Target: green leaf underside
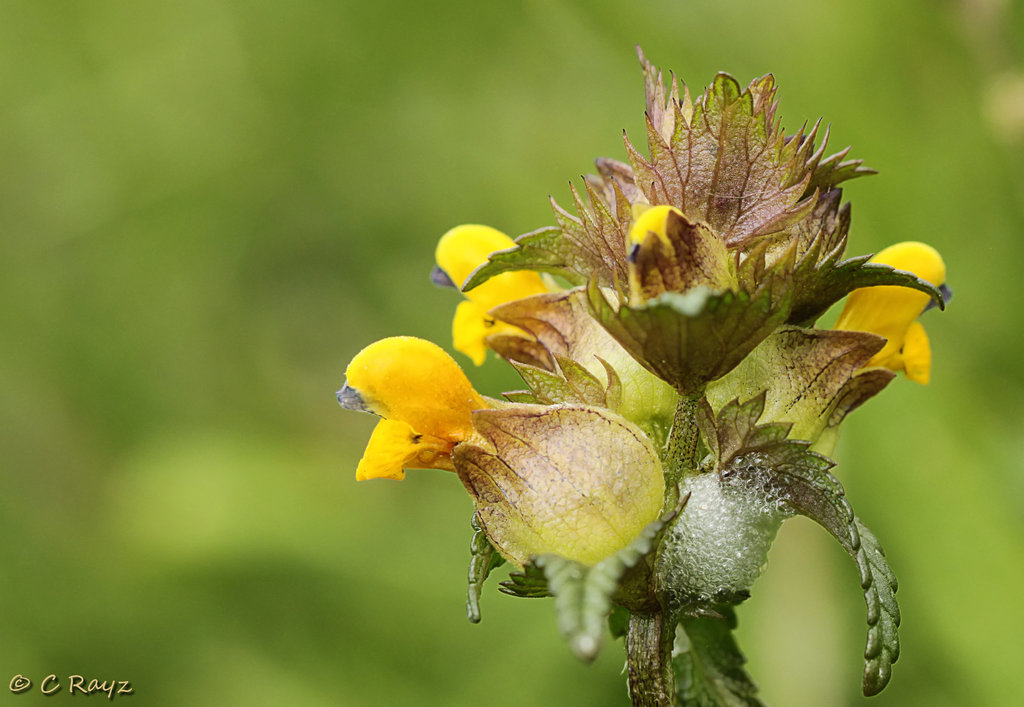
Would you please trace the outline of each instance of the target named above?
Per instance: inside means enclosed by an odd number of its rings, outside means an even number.
[[[483,530],[478,524],[474,518],[472,523],[474,530],[470,546],[471,558],[468,573],[467,606],[468,619],[473,623],[479,623],[481,619],[479,601],[483,584],[493,569],[502,565],[505,561],[489,542]]]
[[[578,284],[585,281],[584,277],[575,271],[571,264],[579,257],[571,251],[572,245],[563,238],[561,230],[555,227],[545,227],[516,237],[514,247],[492,253],[488,261],[472,272],[463,285],[463,291],[468,291],[497,275],[506,272],[522,270],[534,270],[556,274]]]
[[[511,334],[493,334],[486,337],[486,345],[507,361],[521,363],[543,369],[553,371],[555,366],[554,358],[541,342],[535,341],[522,336]]]
[[[727,606],[720,606],[715,608],[722,618],[705,616],[683,620],[677,630],[673,664],[676,694],[680,707],[750,707],[764,704],[756,697],[757,687],[744,669],[746,659],[740,651],[733,635],[736,624],[734,609]]]
[[[869,629],[865,651],[865,666],[863,680],[863,691],[866,696],[878,694],[889,682],[891,675],[891,666],[898,660],[900,648],[898,629],[901,620],[900,611],[895,596],[898,586],[897,580],[886,559],[884,551],[875,536],[858,518],[853,518],[860,537],[860,545],[855,556],[861,575],[861,585],[864,590]]]
[[[512,337],[522,342],[515,350],[507,352],[506,359],[536,366],[553,372],[557,369],[556,360],[560,357],[583,362],[595,352],[605,350],[610,343],[608,336],[590,315],[585,291],[580,288],[560,292],[540,294],[512,301],[494,308],[490,312],[492,317],[522,329],[536,340],[530,341],[523,337]],[[494,337],[488,338],[489,344]]]
[[[842,251],[838,247],[821,261],[814,263],[814,252],[800,262],[794,272],[793,280],[794,300],[789,322],[802,325],[810,325],[830,307],[858,288],[878,286],[899,286],[915,289],[931,296],[941,309],[946,305],[939,287],[907,271],[898,270],[885,264],[868,262],[871,256],[863,255],[836,262]]]
[[[875,537],[854,514],[841,484],[829,471],[832,461],[809,450],[807,442],[786,439],[787,425],[772,424],[758,425],[757,421],[763,412],[765,398],[763,394],[742,404],[735,400],[725,406],[714,421],[712,431],[706,407],[699,417],[701,428],[717,458],[716,467],[730,483],[744,483],[758,488],[768,496],[817,522],[830,532],[857,562],[866,604],[868,629],[862,689],[865,695],[875,695],[883,689],[891,677],[891,666],[899,656],[898,626],[901,618],[895,598],[896,580]]]
[[[868,375],[871,371],[858,372],[885,344],[884,338],[865,332],[808,329],[784,326],[776,330],[732,371],[708,387],[706,396],[714,408],[720,409],[732,399],[748,400],[766,387],[766,418],[778,422],[788,422],[794,425],[791,436],[800,439],[815,439],[826,426],[837,424],[848,412],[878,391],[893,377],[886,368],[883,376]]]
[[[544,570],[532,563],[527,563],[521,571],[514,571],[509,574],[509,578],[499,583],[499,591],[512,596],[523,598],[541,598],[553,596]]]
[[[526,564],[522,572],[512,573],[508,581],[502,583],[501,590],[512,595],[532,597],[551,595],[555,597],[555,607],[560,631],[576,657],[589,662],[598,655],[604,637],[606,622],[611,612],[613,595],[620,590],[620,581],[628,570],[636,566],[652,553],[666,525],[680,510],[676,510],[647,525],[629,545],[591,567],[553,554],[536,555]]]
[[[709,382],[725,375],[786,319],[789,312],[789,292],[780,278],[770,277],[752,294],[734,291],[714,292],[704,287],[698,287],[684,294],[669,292],[637,306],[622,304],[616,309],[592,281],[587,293],[593,315],[618,342],[643,366],[675,387],[680,393],[689,394],[699,391]]]

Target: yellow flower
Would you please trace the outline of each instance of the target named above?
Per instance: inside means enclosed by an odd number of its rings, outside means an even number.
[[[738,283],[730,271],[731,258],[724,243],[703,224],[690,222],[678,208],[666,205],[652,206],[633,204],[633,223],[629,232],[629,249],[628,267],[630,303],[639,306],[668,292],[684,293],[703,285],[716,292],[736,289]]]
[[[346,384],[336,395],[342,407],[374,413],[382,418],[374,430],[356,472],[357,480],[380,478],[403,479],[405,468],[430,468],[454,470],[450,457],[453,447],[473,434],[471,411],[488,407],[482,397],[475,391],[458,365],[446,352],[431,342],[413,337],[393,337],[378,341],[366,347],[353,358],[346,370]]]
[[[458,305],[453,322],[453,347],[470,357],[477,366],[482,365],[486,357],[486,338],[493,334],[523,334],[522,330],[494,319],[487,314],[492,308],[508,302],[548,291],[540,275],[531,271],[517,271],[499,274],[465,293],[467,300]],[[436,251],[436,263],[459,288],[474,270],[487,261],[492,252],[512,248],[516,244],[510,237],[490,227],[479,225],[461,225],[447,232],[439,241]]]
[[[918,318],[931,301],[927,294],[913,289],[895,286],[880,286],[858,289],[851,293],[835,325],[836,329],[871,332],[886,337],[887,343],[865,366],[882,366],[894,371],[904,370],[909,379],[924,384],[930,382],[931,352],[928,338]],[[944,285],[946,277],[945,265],[939,253],[932,247],[920,242],[903,242],[885,249],[872,258],[872,262],[887,264],[897,269],[908,271],[937,286]]]

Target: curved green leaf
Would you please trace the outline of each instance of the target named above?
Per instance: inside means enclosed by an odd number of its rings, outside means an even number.
[[[855,515],[841,484],[829,471],[832,461],[809,450],[807,442],[777,437],[783,425],[755,425],[763,406],[763,395],[742,405],[733,400],[720,412],[715,422],[719,459],[716,467],[733,483],[744,483],[760,489],[767,497],[786,504],[795,511],[810,518],[828,530],[857,562],[866,604],[868,629],[862,690],[868,696],[876,694],[885,687],[891,676],[891,666],[898,659],[900,611],[895,596],[897,585],[896,579],[876,538]]]
[[[717,617],[705,616],[683,620],[677,630],[673,661],[676,694],[680,707],[758,707],[763,704],[756,696],[757,686],[743,668],[746,660],[740,651],[733,635],[736,625],[735,612],[730,606],[720,606],[715,609],[721,615]]]
[[[554,227],[546,227],[517,237],[514,247],[492,253],[487,261],[471,273],[462,286],[463,291],[471,290],[494,276],[506,272],[524,270],[533,270],[547,272],[559,275],[579,284],[585,281],[585,277],[575,271],[574,264],[576,256],[571,249],[571,244],[562,237],[562,230]]]
[[[854,523],[859,533],[860,545],[855,556],[861,575],[861,584],[864,591],[867,612],[868,632],[865,650],[865,664],[862,688],[866,697],[878,694],[889,682],[891,675],[891,666],[898,660],[900,649],[898,630],[901,619],[900,611],[895,596],[898,586],[897,580],[886,559],[885,554],[876,537],[859,519],[855,518]]]
[[[468,573],[467,606],[468,619],[473,623],[479,623],[481,619],[479,601],[483,584],[491,571],[506,562],[488,541],[484,532],[474,517],[472,521],[474,532],[470,545],[471,557]]]

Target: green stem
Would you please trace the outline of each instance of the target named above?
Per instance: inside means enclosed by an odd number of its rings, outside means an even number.
[[[676,707],[672,661],[672,652],[675,635],[676,621],[670,619],[661,610],[650,612],[631,612],[626,639],[628,682],[633,707]]]
[[[664,464],[666,487],[665,510],[674,508],[678,501],[679,492],[678,485],[685,476],[693,474],[696,468],[696,458],[698,435],[696,416],[700,400],[703,396],[703,392],[695,394],[680,396],[676,408],[672,426],[665,450]]]

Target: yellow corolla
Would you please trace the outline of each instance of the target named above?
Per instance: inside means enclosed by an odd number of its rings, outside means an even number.
[[[366,347],[353,358],[346,370],[346,384],[336,395],[342,407],[373,413],[381,417],[371,436],[356,472],[357,480],[380,478],[403,479],[405,468],[432,468],[454,470],[450,457],[453,447],[472,435],[471,411],[487,408],[487,404],[473,388],[459,366],[443,349],[428,341],[413,337],[393,337],[378,341]]]
[[[497,321],[487,313],[493,308],[508,302],[549,291],[540,275],[531,271],[516,271],[499,274],[465,293],[467,300],[458,305],[453,322],[453,347],[470,357],[476,365],[482,365],[486,357],[486,337],[493,334],[524,334],[519,328]],[[439,241],[436,251],[436,263],[459,288],[474,270],[485,262],[493,252],[514,247],[514,241],[502,232],[487,226],[477,225],[462,225],[448,231]]]
[[[633,206],[634,212],[634,222],[630,231],[630,245],[642,243],[649,232],[653,232],[663,240],[667,240],[666,232],[668,215],[673,212],[681,216],[682,212],[677,208],[665,205],[649,207],[641,204],[637,204]]]
[[[931,298],[925,293],[910,288],[894,286],[879,286],[858,289],[851,293],[840,316],[835,325],[836,329],[873,332],[886,338],[888,343],[865,365],[885,367],[895,371],[903,370],[909,379],[924,384],[930,382],[931,352],[928,338],[923,327],[917,319],[928,306]],[[946,269],[940,254],[932,247],[920,242],[903,242],[885,249],[872,258],[872,262],[887,264],[897,269],[908,271],[937,286],[945,285]]]

